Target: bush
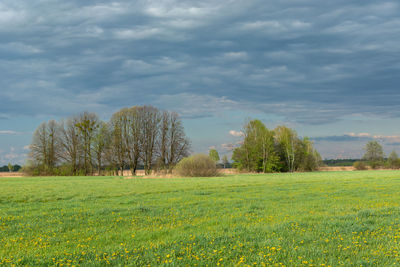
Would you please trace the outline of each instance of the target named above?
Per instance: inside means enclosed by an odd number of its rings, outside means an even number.
[[[353,167],[357,170],[367,170],[367,165],[363,162],[359,161],[355,161],[357,162],[354,162]]]
[[[217,176],[218,174],[217,168],[215,163],[209,156],[202,154],[198,154],[184,159],[183,159],[176,165],[175,169],[178,175],[188,177],[208,177]]]
[[[392,169],[399,169],[400,167],[400,162],[397,158],[397,160],[390,160],[390,159],[386,162],[385,163],[385,168]]]
[[[371,161],[370,163],[369,161],[369,166],[373,169],[378,169],[384,165],[383,162],[377,161]]]

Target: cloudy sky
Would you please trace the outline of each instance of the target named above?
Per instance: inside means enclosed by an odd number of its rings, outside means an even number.
[[[281,123],[295,128],[300,136],[311,136],[324,158],[359,157],[363,153],[362,148],[368,140],[380,140],[387,153],[396,148],[400,153],[400,82],[400,4],[396,1],[343,0],[331,1],[310,0],[254,1],[228,0],[213,1],[175,0],[95,1],[29,0],[1,0],[0,8],[0,165],[10,162],[23,163],[33,131],[42,121],[64,118],[86,110],[98,113],[103,120],[108,120],[113,112],[123,107],[147,104],[179,112],[183,118],[186,131],[192,142],[194,152],[205,152],[214,145],[222,154],[227,153],[240,139],[239,132],[246,118],[262,119],[270,129]]]

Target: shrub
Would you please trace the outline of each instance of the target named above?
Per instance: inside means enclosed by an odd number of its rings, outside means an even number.
[[[199,154],[189,157],[185,158],[180,161],[175,168],[178,175],[188,177],[208,177],[217,176],[218,173],[215,162],[208,156],[203,154]]]
[[[356,161],[355,163],[354,161],[353,167],[357,170],[367,170],[367,166],[364,162],[360,161]]]
[[[370,163],[369,161],[369,166],[373,169],[377,169],[383,166],[383,162],[377,161],[371,161]]]

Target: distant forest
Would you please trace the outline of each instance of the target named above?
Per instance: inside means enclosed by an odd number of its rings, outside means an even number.
[[[323,159],[323,164],[327,166],[353,166],[354,163],[358,161],[360,161],[360,159],[325,159],[324,161]]]
[[[15,172],[19,171],[22,167],[21,166],[17,164],[18,165],[13,165],[13,170],[11,171]],[[9,172],[9,167],[5,165],[6,166],[0,167],[0,172]]]

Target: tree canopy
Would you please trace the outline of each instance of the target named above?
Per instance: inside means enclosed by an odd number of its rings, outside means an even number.
[[[299,170],[304,171],[311,171],[317,169],[321,163],[321,157],[314,148],[312,142],[307,138],[300,139],[295,131],[285,126],[278,126],[275,130],[270,130],[259,120],[251,120],[243,128],[244,137],[241,146],[234,150],[232,158],[234,162],[234,166],[240,169],[253,172],[271,172],[286,171],[291,172]]]

